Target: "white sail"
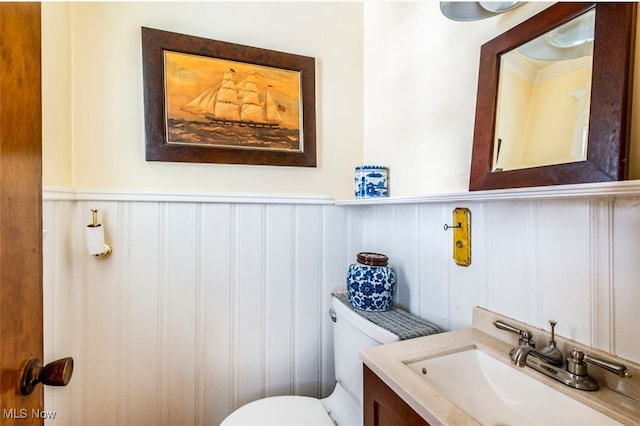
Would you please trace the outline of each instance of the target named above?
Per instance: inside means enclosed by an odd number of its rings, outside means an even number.
[[[223,79],[220,88],[218,91],[215,102],[215,107],[213,112],[215,117],[223,119],[236,120],[240,120],[240,111],[238,101],[238,91],[232,78],[232,74],[229,72],[224,72]]]
[[[278,123],[282,122],[282,118],[278,106],[274,100],[269,92],[269,87],[267,87],[265,104],[266,108],[266,121],[270,123]]]
[[[218,91],[217,85],[208,89],[195,98],[183,107],[181,108],[184,110],[193,113],[197,115],[205,116],[208,114],[214,114],[214,106],[216,94]]]
[[[259,123],[264,123],[264,107],[260,101],[260,97],[258,92],[258,88],[256,80],[255,73],[251,73],[243,83],[242,97],[241,118],[244,121]]]

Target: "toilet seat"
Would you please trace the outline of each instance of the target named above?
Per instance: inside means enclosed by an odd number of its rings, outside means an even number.
[[[241,407],[232,413],[219,426],[335,426],[319,399],[309,397],[297,396],[279,396],[261,399],[254,401]]]

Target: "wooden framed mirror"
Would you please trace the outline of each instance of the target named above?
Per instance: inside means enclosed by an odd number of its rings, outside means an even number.
[[[561,3],[555,4],[483,45],[481,49],[474,135],[469,190],[482,190],[621,180],[626,179],[629,131],[631,117],[630,113],[634,52],[636,5],[632,3]],[[537,39],[548,36],[551,32],[563,26],[569,26],[589,12],[595,12],[595,27],[591,26],[592,38],[591,80],[587,83],[590,94],[585,101],[588,106],[583,129],[583,144],[586,158],[581,157],[571,162],[562,159],[556,164],[526,166],[506,169],[498,166],[497,161],[503,141],[497,133],[496,121],[511,119],[498,116],[498,98],[503,56]],[[543,123],[543,127],[549,127],[553,130],[553,123]]]

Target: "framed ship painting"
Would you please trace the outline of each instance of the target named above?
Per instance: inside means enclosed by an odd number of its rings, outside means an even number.
[[[146,154],[146,161],[194,162],[316,167],[315,115],[315,62],[313,58],[142,27],[142,37]]]

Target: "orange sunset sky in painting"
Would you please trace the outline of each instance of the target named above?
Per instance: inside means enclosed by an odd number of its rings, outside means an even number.
[[[165,52],[166,99],[167,113],[168,117],[192,120],[199,120],[198,116],[180,109],[203,92],[221,80],[223,73],[233,70],[234,80],[237,84],[244,79],[250,71],[255,72],[259,90],[263,97],[268,83],[270,87],[270,94],[278,105],[283,121],[280,126],[295,129],[300,129],[300,72],[279,69],[244,63],[175,52]]]

